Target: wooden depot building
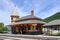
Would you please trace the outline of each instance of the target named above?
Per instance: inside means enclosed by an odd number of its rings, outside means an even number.
[[[45,22],[41,19],[35,16],[34,15],[34,11],[31,11],[31,15],[28,15],[23,17],[19,17],[18,13],[16,9],[17,8],[15,8],[12,13],[11,18],[11,25],[10,23],[12,33],[15,34],[42,34],[43,33],[42,30],[43,27],[42,26]]]

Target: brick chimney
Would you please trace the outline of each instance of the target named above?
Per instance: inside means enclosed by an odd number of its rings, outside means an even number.
[[[34,16],[34,11],[32,9],[31,14],[31,16]]]

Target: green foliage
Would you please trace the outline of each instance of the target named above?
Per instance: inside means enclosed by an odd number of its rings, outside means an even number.
[[[8,30],[7,26],[6,25],[4,30]]]
[[[0,23],[0,27],[3,27],[5,25],[2,23]]]
[[[3,23],[0,23],[0,31],[8,30],[8,28],[6,26],[5,27]]]
[[[44,19],[45,22],[49,22],[56,19],[60,19],[60,12],[57,13],[49,17]]]

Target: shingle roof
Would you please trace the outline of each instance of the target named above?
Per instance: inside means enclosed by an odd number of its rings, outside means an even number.
[[[27,15],[29,16],[20,17],[22,18],[16,20],[21,20],[31,18],[36,18],[42,20],[42,19],[35,16]]]
[[[27,18],[37,18],[39,17],[29,15],[27,16],[21,17],[22,19]],[[41,18],[39,18],[39,19],[40,19]]]
[[[60,25],[60,19],[56,19],[58,20],[54,20],[48,23],[47,23],[44,25],[42,26],[51,26],[56,25]]]
[[[38,20],[27,20],[25,21],[17,22],[12,25],[17,24],[23,24],[34,23],[39,23],[44,24],[45,22]]]

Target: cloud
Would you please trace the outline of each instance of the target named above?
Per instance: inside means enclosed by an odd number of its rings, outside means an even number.
[[[11,19],[10,21],[10,15],[11,15],[14,8],[14,5],[16,5],[17,10],[20,16],[20,17],[28,15],[30,15],[30,11],[33,10],[35,11],[35,16],[37,16],[41,18],[45,18],[50,16],[57,12],[60,12],[60,0],[0,0],[0,20],[2,23],[3,21],[5,25],[10,23]]]
[[[39,16],[43,18],[43,19],[52,15],[58,12],[60,12],[60,5],[56,6],[54,6],[54,7],[46,11],[41,12],[41,16]]]
[[[0,0],[0,6],[3,6],[1,7],[0,8],[0,21],[4,23],[4,24],[8,24],[10,21],[10,15],[11,11],[13,8],[14,4],[9,0]]]
[[[27,11],[26,13],[23,9],[23,7],[19,8],[17,5],[16,8],[20,17],[22,17],[28,15],[29,15]]]
[[[59,1],[55,0],[50,1],[52,0],[43,0],[38,2],[42,2],[39,4],[39,3],[37,4],[41,6],[36,7],[35,11],[36,15],[37,16],[43,18],[43,19],[52,15],[58,12],[60,12],[60,1],[58,0]],[[35,3],[36,3],[36,2],[35,1]]]
[[[0,0],[0,6],[3,6],[1,7],[0,8],[0,22],[3,22],[5,25],[10,24],[11,21],[10,16],[11,15],[15,5],[12,1],[8,0]],[[19,15],[24,16],[28,14],[24,14],[26,13],[22,10],[24,8],[18,8],[20,7],[16,6],[17,10],[19,14]]]

